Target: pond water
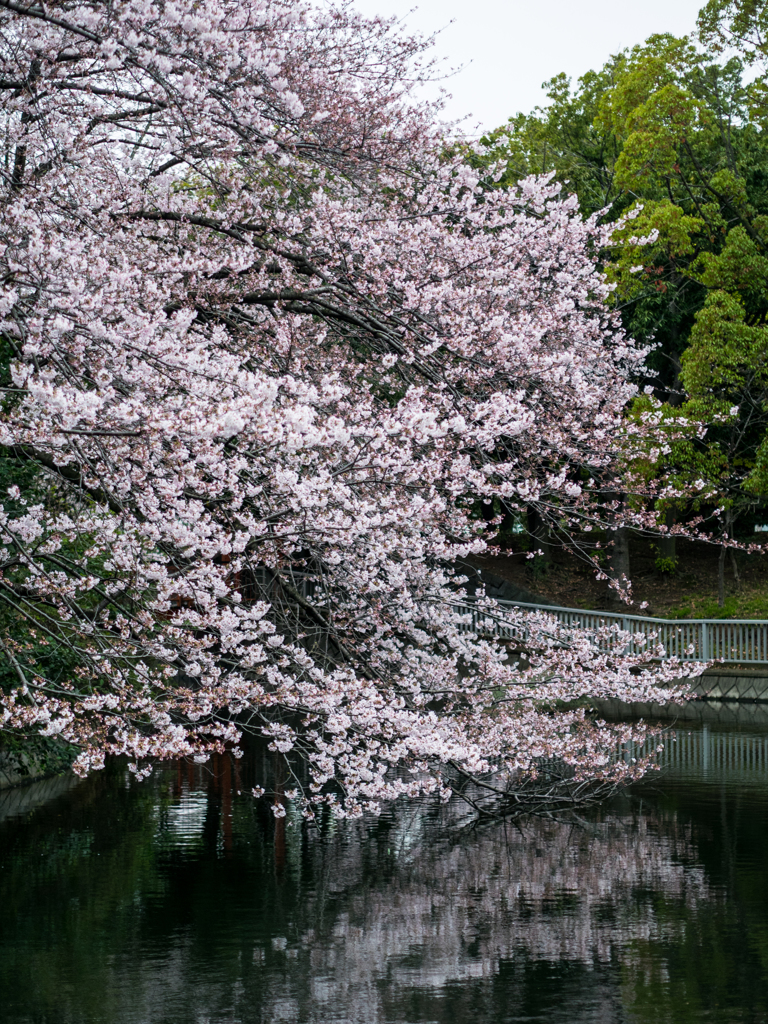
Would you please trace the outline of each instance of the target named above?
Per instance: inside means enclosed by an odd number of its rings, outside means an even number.
[[[173,767],[137,784],[118,766],[74,786],[64,779],[25,788],[0,802],[0,1021],[16,1024],[331,1024],[444,1024],[678,1022],[768,1022],[768,731],[684,726],[662,772],[573,824],[540,820],[461,829],[459,810],[426,803],[395,808],[378,819],[307,829],[290,815],[277,830],[270,811],[243,794],[254,766],[218,761],[213,775],[201,768]]]

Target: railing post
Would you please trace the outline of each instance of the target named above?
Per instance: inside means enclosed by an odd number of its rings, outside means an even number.
[[[626,655],[633,653],[632,648],[631,641],[628,640],[624,647],[623,654]],[[628,621],[626,616],[622,616],[622,628],[625,632],[629,632],[630,628]]]
[[[708,624],[705,622],[701,622],[701,632],[700,655],[698,660],[705,661],[709,660],[709,645]]]

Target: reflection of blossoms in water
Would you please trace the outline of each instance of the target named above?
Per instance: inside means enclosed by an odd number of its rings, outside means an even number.
[[[768,793],[725,800],[722,784],[685,796],[685,787],[668,788],[661,804],[650,786],[594,812],[596,820],[575,826],[539,819],[469,828],[459,801],[393,807],[379,818],[306,826],[288,800],[285,818],[273,817],[270,798],[254,802],[246,772],[223,758],[215,775],[190,764],[125,789],[122,774],[85,783],[71,794],[71,815],[61,801],[44,822],[19,824],[17,842],[0,842],[0,966],[0,1018],[19,1024],[42,1020],[86,1021],[97,1004],[108,1024],[272,1024],[512,1024],[659,1024],[700,1019],[688,1007],[723,1007],[718,1024],[740,1019],[738,1007],[762,1006],[768,983],[760,956],[766,916],[756,884],[764,875]],[[18,1013],[8,1005],[18,992]]]
[[[410,989],[438,994],[453,983],[494,977],[502,963],[522,958],[556,964],[571,962],[590,968],[626,957],[629,943],[681,939],[684,926],[678,914],[665,913],[671,900],[679,910],[713,897],[701,867],[695,864],[690,837],[673,822],[654,818],[611,818],[592,827],[574,827],[562,822],[535,819],[521,830],[503,823],[458,837],[437,839],[422,816],[403,814],[386,833],[366,835],[365,826],[348,826],[311,852],[312,874],[320,882],[308,898],[297,930],[286,938],[286,954],[297,959],[297,969],[265,978],[277,1019],[383,1021],[385,1000]]]

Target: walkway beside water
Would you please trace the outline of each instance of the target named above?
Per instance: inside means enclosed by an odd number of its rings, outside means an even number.
[[[629,653],[640,653],[647,644],[661,644],[667,657],[675,657],[686,663],[714,662],[694,683],[694,690],[699,697],[709,700],[768,703],[768,620],[669,620],[625,613],[570,608],[526,602],[496,599],[496,606],[492,612],[480,608],[471,596],[454,607],[465,615],[466,629],[524,646],[526,633],[525,621],[518,612],[527,612],[551,617],[554,625],[578,628],[593,634],[595,643],[605,649],[619,648]],[[635,715],[634,705],[622,705],[626,714]],[[627,642],[627,632],[635,638]]]

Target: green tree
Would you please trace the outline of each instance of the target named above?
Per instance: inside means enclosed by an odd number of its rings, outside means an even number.
[[[720,252],[730,229],[739,224],[752,234],[754,217],[768,213],[768,152],[759,127],[747,117],[757,85],[743,86],[743,59],[737,55],[724,64],[713,54],[701,53],[689,40],[661,34],[610,59],[600,71],[585,74],[574,90],[565,74],[544,83],[551,104],[528,115],[519,115],[484,139],[481,161],[507,161],[502,185],[530,173],[553,172],[566,189],[576,192],[585,214],[601,211],[611,222],[630,212],[633,218],[617,236],[617,245],[606,256],[606,270],[616,286],[615,299],[622,311],[627,328],[634,336],[657,345],[651,360],[658,390],[674,401],[679,387],[680,357],[687,344],[697,311],[703,304],[707,290],[687,271],[703,252]]]
[[[628,332],[653,347],[648,359],[655,398],[663,404],[658,437],[650,437],[643,473],[655,472],[658,489],[697,495],[693,500],[659,498],[656,511],[668,521],[681,512],[716,512],[721,549],[720,592],[726,547],[741,513],[768,497],[768,416],[764,361],[768,287],[768,80],[762,63],[768,53],[764,4],[711,0],[698,19],[704,50],[687,39],[661,34],[613,57],[600,69],[580,77],[574,90],[565,74],[544,83],[550,105],[516,117],[486,137],[480,162],[506,161],[501,186],[529,173],[553,172],[567,190],[575,191],[585,214],[595,213],[619,225],[603,263]],[[745,66],[757,65],[758,75],[745,83]],[[638,406],[641,415],[649,411],[645,398]],[[705,428],[681,426],[698,420]]]

